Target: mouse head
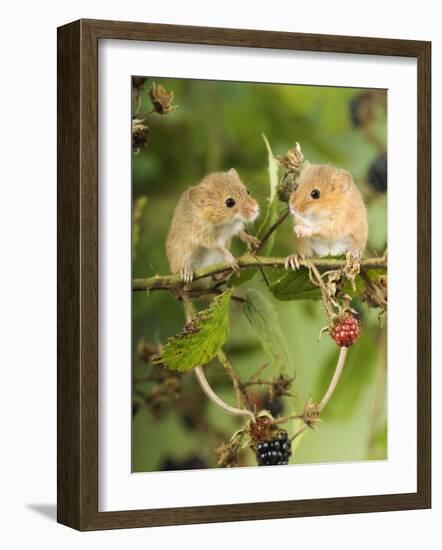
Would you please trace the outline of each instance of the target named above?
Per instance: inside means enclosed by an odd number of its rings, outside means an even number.
[[[306,164],[303,168],[296,186],[290,197],[289,204],[291,212],[296,216],[301,217],[313,215],[328,215],[341,206],[346,194],[350,189],[353,183],[350,173],[344,170],[333,167],[329,165],[322,165]]]
[[[249,192],[242,182],[236,170],[233,168],[226,172],[213,173],[205,177],[198,186],[191,189],[189,193],[189,197],[194,205],[201,209],[201,214],[204,219],[216,225],[228,224],[235,222],[241,222],[245,223],[252,222],[256,219],[259,213],[259,206],[256,200],[250,196]]]

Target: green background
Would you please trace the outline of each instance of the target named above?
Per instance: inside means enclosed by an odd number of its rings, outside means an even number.
[[[350,102],[365,91],[359,89],[238,83],[148,78],[144,86],[140,112],[149,112],[151,104],[146,92],[153,81],[174,92],[178,110],[164,116],[151,112],[144,121],[150,128],[149,144],[133,160],[133,198],[147,197],[147,203],[133,232],[137,234],[133,265],[133,277],[145,277],[169,272],[164,245],[172,214],[181,193],[208,173],[235,167],[264,212],[268,190],[267,154],[261,134],[265,133],[275,154],[284,154],[298,140],[307,160],[316,163],[329,163],[349,170],[365,198],[369,215],[369,242],[365,256],[382,255],[387,243],[387,195],[372,189],[367,180],[368,169],[386,145],[386,112],[378,112],[368,134],[351,123]],[[377,311],[355,302],[361,314],[362,336],[350,351],[344,374],[334,395],[324,411],[317,431],[308,430],[300,441],[290,463],[304,463],[385,459],[387,455],[386,382],[386,329],[380,327]],[[241,420],[227,415],[208,402],[196,384],[192,372],[182,375],[183,395],[198,411],[202,426],[188,422],[174,401],[165,404],[155,418],[140,396],[155,390],[153,383],[137,383],[132,435],[132,471],[152,471],[166,468],[167,460],[178,464],[197,458],[208,467],[217,467],[215,449],[241,426]],[[297,376],[293,386],[294,397],[282,398],[283,414],[298,412],[309,398],[320,399],[332,374],[338,353],[335,343],[326,335],[318,342],[318,333],[326,323],[320,304],[312,301],[278,302],[268,295],[275,305],[292,358],[287,370]],[[145,377],[152,367],[138,359],[136,350],[140,337],[158,345],[180,331],[184,323],[183,306],[166,291],[133,293],[133,369],[136,380]],[[224,351],[243,380],[270,360],[263,352],[260,342],[238,303],[231,303],[231,334]],[[206,374],[217,393],[230,404],[235,402],[230,382],[216,361],[206,367]],[[295,251],[291,219],[287,221],[278,230],[272,255],[284,256]],[[251,281],[236,291],[240,296],[248,287],[267,292],[258,272]],[[252,451],[246,451],[242,459],[244,465],[256,465]],[[268,378],[279,374],[270,366],[262,376]],[[262,402],[264,390],[256,389],[257,403]],[[235,242],[234,253],[242,252],[244,246]]]

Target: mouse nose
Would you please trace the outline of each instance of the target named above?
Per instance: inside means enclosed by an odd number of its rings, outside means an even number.
[[[248,214],[248,218],[251,220],[249,221],[253,221],[258,217],[259,213],[259,206],[256,202],[256,205],[255,205],[249,209]]]

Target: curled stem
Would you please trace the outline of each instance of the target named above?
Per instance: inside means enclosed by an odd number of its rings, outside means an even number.
[[[247,409],[240,409],[229,405],[220,398],[211,387],[206,377],[202,366],[197,366],[194,370],[195,376],[202,390],[211,401],[227,413],[232,415],[250,418],[255,423],[255,416],[253,412]],[[186,321],[190,322],[196,313],[193,305],[186,291],[180,290],[180,292],[183,303],[185,313]],[[231,376],[236,390],[240,393],[240,388],[239,381],[230,364],[222,351],[218,352],[218,358]]]
[[[336,367],[331,381],[323,397],[318,405],[319,410],[322,411],[328,402],[336,388],[337,384],[342,373],[347,355],[348,349],[347,347],[341,347]]]
[[[251,418],[252,422],[255,422],[255,417],[253,413],[247,409],[241,409],[231,406],[222,400],[213,390],[209,384],[205,375],[203,368],[199,366],[194,369],[195,375],[202,389],[208,398],[219,407],[229,414],[239,416]]]

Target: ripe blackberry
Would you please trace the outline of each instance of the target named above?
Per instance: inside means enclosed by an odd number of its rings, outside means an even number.
[[[374,161],[371,165],[368,172],[367,178],[369,183],[376,191],[381,192],[385,192],[387,189],[387,154],[380,154]]]
[[[354,317],[351,313],[347,313],[332,325],[329,331],[330,335],[339,347],[348,347],[355,343],[359,335],[360,329],[360,325],[359,320]]]
[[[259,466],[282,465],[287,465],[291,454],[291,444],[286,431],[280,430],[272,439],[264,441],[258,443],[255,448],[257,460]]]

